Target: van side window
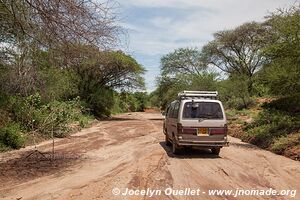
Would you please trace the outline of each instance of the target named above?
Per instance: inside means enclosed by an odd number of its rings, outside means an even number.
[[[179,102],[175,103],[174,108],[173,115],[172,113],[172,118],[178,119],[176,118],[178,118],[179,108],[179,103],[177,103]]]
[[[171,104],[169,107],[167,115],[170,119],[172,117],[174,108],[174,104]]]
[[[166,109],[165,114],[167,117],[169,112],[170,107],[169,105]]]

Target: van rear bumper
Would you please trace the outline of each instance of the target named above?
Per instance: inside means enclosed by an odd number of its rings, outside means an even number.
[[[182,140],[178,140],[177,143],[180,146],[192,146],[209,147],[227,147],[229,146],[229,142],[227,141],[198,141]]]

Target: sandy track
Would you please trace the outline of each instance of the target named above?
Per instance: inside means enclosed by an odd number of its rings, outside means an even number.
[[[251,196],[246,197],[220,196],[211,196],[204,194],[197,196],[156,195],[151,198],[147,196],[132,196],[112,195],[112,188],[146,189],[146,188],[163,190],[169,187],[176,189],[199,188],[203,191],[207,191],[211,189],[264,189],[273,188],[278,190],[285,189],[291,189],[300,191],[300,162],[294,161],[257,148],[234,138],[230,138],[231,144],[229,148],[223,148],[219,157],[215,157],[206,150],[188,150],[184,154],[174,157],[163,141],[164,137],[162,130],[162,119],[160,114],[152,113],[130,113],[116,116],[114,119],[100,122],[91,128],[84,130],[67,138],[56,140],[55,156],[52,162],[39,157],[24,158],[32,147],[28,147],[24,149],[0,154],[0,199],[116,199],[243,199],[289,199],[288,197],[278,196],[267,197]],[[38,145],[39,150],[46,152],[51,151],[51,140]],[[299,193],[294,199],[300,199]],[[45,155],[49,157],[50,153]]]

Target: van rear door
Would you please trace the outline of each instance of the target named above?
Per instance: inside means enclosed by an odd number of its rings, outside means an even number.
[[[227,131],[226,118],[223,107],[221,102],[216,100],[191,100],[183,102],[185,103],[182,106],[181,118],[180,122],[182,126],[182,131],[180,132],[184,135],[186,134],[189,135],[200,136],[223,135],[227,135]]]

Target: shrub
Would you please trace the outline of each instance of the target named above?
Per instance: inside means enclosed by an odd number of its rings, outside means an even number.
[[[251,89],[252,81],[247,76],[243,75],[232,74],[228,79],[219,82],[218,89],[220,95],[220,99],[224,102],[225,102],[225,106],[229,108],[234,108],[240,110],[246,108],[248,108],[255,105],[255,101],[252,97]]]
[[[275,140],[273,144],[271,145],[270,150],[274,152],[275,153],[279,154],[283,154],[285,150],[295,146],[300,145],[300,133],[295,133],[297,134],[292,134],[285,136],[283,136]]]
[[[127,96],[127,103],[126,101],[127,105],[128,111],[134,112],[139,110],[140,109],[142,108],[139,108],[139,104],[138,100],[132,95],[130,94],[128,95]]]
[[[4,142],[0,140],[0,152],[6,151],[10,148],[8,147],[3,143]]]
[[[41,94],[43,100],[49,102],[54,100],[58,100],[60,101],[65,100],[70,97],[76,95],[74,94],[78,94],[77,83],[76,84],[77,77],[75,73],[71,70],[52,67],[48,66],[50,67],[45,67],[41,69],[38,71],[39,75],[43,81],[42,87],[38,88]]]
[[[225,106],[229,108],[233,108],[239,110],[240,110],[251,107],[255,105],[255,100],[253,98],[247,97],[242,98],[238,97],[232,97],[226,101]]]
[[[80,103],[77,98],[74,100],[65,102],[55,101],[54,101],[42,106],[41,107],[40,109],[36,109],[33,113],[34,127],[40,132],[46,134],[44,135],[49,135],[52,133],[52,129],[53,129],[55,138],[56,137],[63,137],[67,134],[69,130],[67,125],[72,121],[78,120],[81,115],[81,112]]]
[[[281,111],[288,112],[292,114],[300,113],[300,95],[295,95],[293,96],[280,98],[276,100],[271,101],[273,102],[263,104],[262,107],[268,109],[275,109]]]
[[[30,130],[32,126],[32,123],[34,119],[34,112],[39,109],[40,109],[42,105],[41,96],[37,93],[38,94],[27,96],[29,97],[12,96],[10,100],[12,114],[13,116],[13,120],[18,122],[22,124],[24,128]]]
[[[25,138],[22,134],[21,129],[19,124],[15,123],[11,123],[7,125],[4,128],[0,129],[0,140],[2,144],[2,148],[4,145],[15,149],[18,149],[24,146],[25,142]]]
[[[86,115],[81,115],[78,120],[79,122],[80,127],[84,128],[87,127],[90,121],[94,119],[90,116]]]
[[[0,128],[4,127],[5,125],[11,121],[10,117],[10,113],[7,111],[0,108]]]
[[[279,138],[285,138],[289,134],[295,131],[298,131],[300,127],[298,118],[291,116],[287,113],[276,110],[265,110],[259,113],[258,117],[256,118],[254,122],[246,126],[245,129],[246,133],[242,136],[242,140],[259,146],[263,148],[269,148],[271,144]],[[280,139],[280,145],[284,139]],[[279,143],[275,145],[279,146]]]
[[[254,122],[245,127],[245,131],[246,130],[263,125],[268,124],[274,124],[279,129],[289,129],[293,127],[295,123],[296,118],[292,116],[291,117],[288,113],[282,112],[275,110],[263,110],[263,111],[259,113]]]
[[[116,114],[124,112],[127,112],[128,111],[128,107],[126,103],[126,100],[125,102],[123,98],[122,100],[122,94],[118,95],[115,95],[114,98],[114,105],[111,110],[111,114]]]
[[[150,105],[149,101],[149,97],[147,93],[145,92],[136,92],[133,94],[135,102],[137,102],[136,111],[140,111],[140,112],[144,111],[144,109]]]
[[[52,129],[54,132],[54,137],[62,137],[66,136],[69,131],[68,124],[73,121],[79,121],[80,118],[83,112],[86,112],[86,105],[84,102],[80,101],[78,97],[72,100],[66,101],[57,101],[55,100],[48,103],[43,103],[40,95],[38,93],[27,97],[14,96],[10,101],[11,105],[12,115],[13,120],[21,124],[26,131],[30,131],[34,130],[48,137],[52,134]],[[81,122],[83,126],[87,122]]]
[[[10,103],[8,102],[9,96],[8,95],[4,93],[0,90],[0,107],[4,107],[8,105],[6,104]]]
[[[273,136],[271,132],[270,131],[272,127],[272,125],[268,124],[253,128],[248,131],[243,135],[242,136],[242,141],[247,142],[254,144],[263,148],[267,148],[272,141]]]
[[[114,93],[112,90],[103,88],[97,88],[96,90],[91,93],[87,101],[87,102],[92,110],[93,114],[98,117],[109,116],[111,115],[111,111],[114,105]]]

